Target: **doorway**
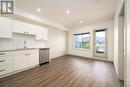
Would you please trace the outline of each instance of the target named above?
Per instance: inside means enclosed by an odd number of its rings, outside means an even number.
[[[101,29],[99,30],[95,30],[94,33],[94,56],[103,57],[107,57],[107,29]]]

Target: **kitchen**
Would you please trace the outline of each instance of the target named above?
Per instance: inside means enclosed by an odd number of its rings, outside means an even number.
[[[129,47],[129,31],[129,16],[128,3],[130,3],[128,0],[65,0],[0,0],[0,63],[0,87],[130,87],[129,62]]]
[[[55,56],[53,50],[57,48],[52,47],[52,51],[51,51],[50,47],[49,49],[49,44],[46,43],[51,43],[48,40],[48,28],[36,25],[34,25],[30,23],[17,20],[10,18],[1,17],[0,20],[1,25],[0,25],[3,29],[0,30],[0,61],[1,67],[0,72],[0,76],[3,77],[26,70],[30,68],[36,67],[43,63],[47,62],[51,62],[51,58],[54,56]],[[53,34],[55,34],[54,31]],[[43,57],[45,56],[46,54],[46,57]],[[53,44],[52,42],[51,44]],[[42,56],[43,54],[44,56]]]

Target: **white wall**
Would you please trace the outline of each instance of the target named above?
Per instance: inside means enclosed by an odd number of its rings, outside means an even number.
[[[125,65],[125,79],[124,83],[125,87],[130,87],[130,9],[129,11],[130,5],[130,0],[121,0],[117,0],[117,7],[115,17],[115,25],[117,25],[118,17],[119,13],[124,2],[125,1],[125,5],[124,3],[125,7],[125,27],[124,25],[125,29],[124,27],[125,31],[125,38],[126,36],[125,41],[125,63],[124,61]],[[116,26],[115,28],[117,28]],[[116,62],[115,63],[116,65]]]
[[[93,54],[93,33],[94,29],[102,29],[107,28],[108,30],[108,37],[110,37],[106,39],[108,39],[107,49],[108,47],[108,51],[107,55],[108,53],[108,58],[105,59],[105,57],[104,60],[114,61],[113,60],[114,53],[113,55],[114,51],[114,48],[113,50],[114,46],[114,37],[113,39],[114,35],[114,20],[112,19],[104,21],[98,23],[83,27],[76,29],[72,29],[74,30],[69,31],[68,36],[68,54],[80,56],[92,58],[96,58],[98,57],[94,57]],[[74,49],[74,39],[73,34],[78,33],[82,33],[85,32],[90,32],[91,34],[91,45],[90,50],[80,50]],[[104,58],[99,58],[99,59],[103,59]]]
[[[59,56],[66,55],[67,51],[67,32],[62,30],[56,29],[49,29],[48,32],[48,41],[46,42],[46,46],[51,48],[51,58],[54,58]]]
[[[126,52],[126,78],[125,87],[130,87],[130,0],[126,0],[125,5],[126,3],[126,10],[125,8],[126,13],[125,11],[126,16],[125,14],[126,18],[125,16],[126,20],[126,30],[127,28],[126,37],[127,37],[126,40],[126,49],[127,47]],[[127,82],[127,83],[126,84],[126,82]]]
[[[123,0],[117,0],[116,9],[115,17],[114,28],[114,63],[116,70],[118,78],[122,80],[124,79],[124,55],[123,51],[124,47],[123,44],[124,46],[124,37],[123,39],[124,35],[123,33],[124,29],[124,20],[123,16],[120,16],[120,13],[122,9],[123,5]]]

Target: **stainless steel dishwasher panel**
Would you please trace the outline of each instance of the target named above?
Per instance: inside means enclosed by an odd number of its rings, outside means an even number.
[[[42,64],[48,62],[49,62],[50,58],[50,49],[48,48],[42,48],[44,49],[40,49],[39,52],[39,63]]]

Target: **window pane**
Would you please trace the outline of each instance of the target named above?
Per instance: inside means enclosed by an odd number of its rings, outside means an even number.
[[[82,42],[88,42],[90,38],[90,34],[83,34],[82,37]]]
[[[82,47],[81,43],[82,45],[82,35],[75,35],[75,48],[82,48],[81,45]]]
[[[75,35],[75,42],[82,42],[82,35]]]
[[[82,47],[82,43],[78,42],[76,43],[75,44],[75,48],[82,48],[81,45]]]
[[[82,48],[89,49],[90,47],[90,46],[89,42],[83,42],[82,47]]]
[[[83,34],[82,36],[82,40],[83,44],[82,42],[82,48],[89,49],[90,45],[90,34]]]
[[[86,34],[81,34],[75,35],[75,48],[80,48],[89,49],[90,47],[90,34],[88,33],[84,33]]]
[[[105,51],[105,31],[99,31],[101,32],[96,32],[96,53],[104,53]]]

